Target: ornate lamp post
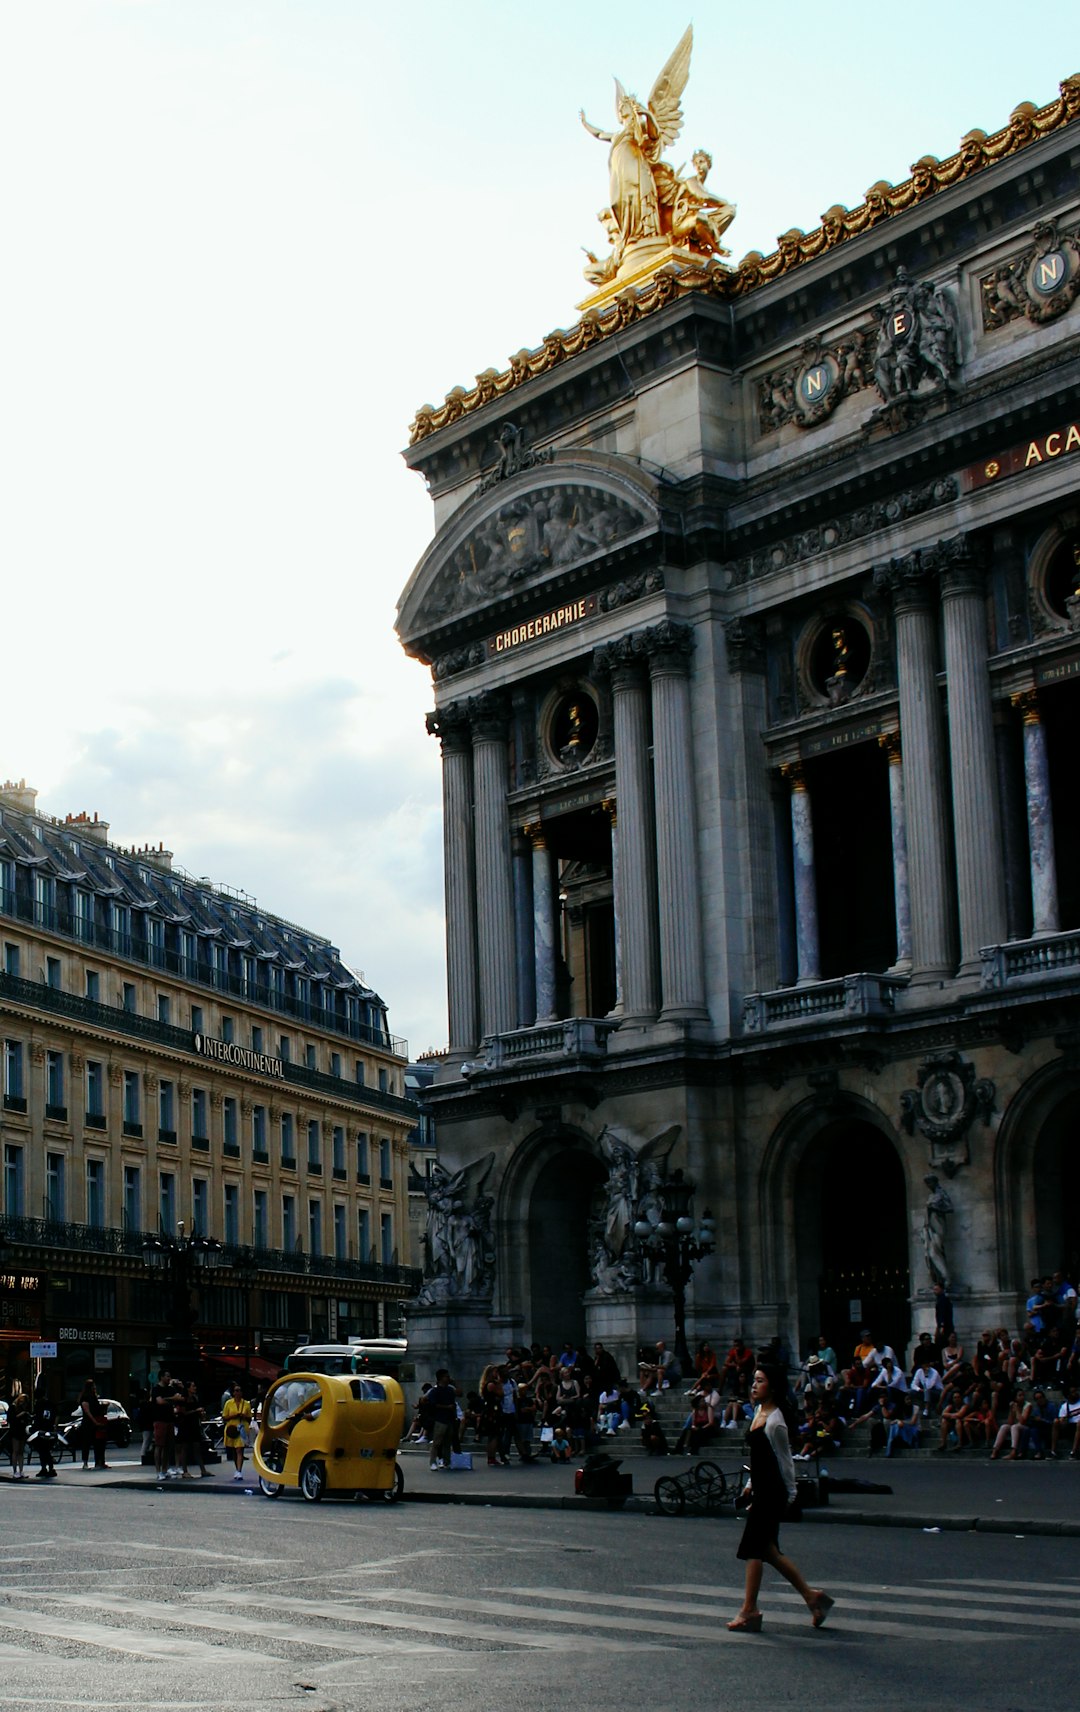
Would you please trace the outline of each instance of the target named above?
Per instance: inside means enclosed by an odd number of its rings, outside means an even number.
[[[658,1188],[661,1205],[661,1218],[655,1226],[643,1218],[636,1221],[634,1229],[641,1251],[662,1263],[664,1278],[672,1290],[675,1322],[674,1352],[685,1373],[689,1372],[692,1364],[685,1333],[685,1291],[696,1264],[714,1251],[716,1226],[709,1209],[705,1209],[696,1232],[690,1210],[694,1187],[684,1181],[682,1170],[677,1169]]]
[[[143,1247],[147,1264],[162,1276],[170,1291],[169,1323],[170,1329],[161,1347],[161,1360],[171,1373],[186,1380],[198,1377],[199,1345],[194,1333],[200,1311],[191,1303],[197,1279],[222,1264],[223,1248],[218,1240],[194,1235],[185,1235],[185,1226],[181,1220],[175,1237],[164,1234],[145,1238]]]

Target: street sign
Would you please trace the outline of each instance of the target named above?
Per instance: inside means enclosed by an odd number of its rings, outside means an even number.
[[[35,1360],[48,1360],[57,1358],[57,1342],[30,1342],[30,1359]]]

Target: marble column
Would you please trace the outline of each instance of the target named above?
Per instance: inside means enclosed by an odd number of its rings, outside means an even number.
[[[911,930],[906,821],[902,749],[899,732],[891,732],[879,736],[878,743],[886,754],[888,765],[896,930],[896,958],[894,967],[902,973],[911,967]]]
[[[441,740],[442,759],[443,819],[449,1042],[451,1053],[473,1052],[479,1043],[474,825],[473,821],[471,736],[466,707],[461,704],[451,704],[427,715],[427,729]]]
[[[534,941],[534,916],[532,848],[526,827],[523,833],[512,838],[515,923],[515,960],[518,1027],[532,1027],[537,1017]]]
[[[659,1007],[659,954],[657,912],[656,834],[654,825],[646,689],[635,638],[626,637],[597,649],[593,658],[594,670],[611,675],[617,799],[619,806],[619,856],[615,911],[621,943],[624,1021],[654,1021]]]
[[[605,798],[601,806],[609,818],[611,841],[611,864],[613,900],[619,897],[619,845],[617,803],[614,798]],[[613,904],[615,980],[616,1000],[611,1014],[621,1016],[623,1007],[621,937],[618,911]]]
[[[652,699],[658,907],[661,963],[662,1020],[699,1019],[707,1015],[704,999],[704,965],[702,941],[693,740],[690,699],[690,663],[695,637],[690,626],[668,620],[643,632],[640,643],[649,661]]]
[[[535,998],[535,1019],[538,1026],[554,1021],[557,1015],[556,1000],[556,945],[555,902],[551,858],[540,822],[533,822],[524,828],[531,849],[532,895],[532,934]]]
[[[469,705],[472,726],[475,799],[476,905],[481,1030],[483,1037],[508,1031],[516,1027],[515,921],[509,821],[507,806],[508,754],[506,698],[497,691],[473,698]]]
[[[1056,933],[1060,930],[1053,817],[1045,728],[1042,722],[1037,692],[1032,689],[1011,696],[1011,703],[1022,713],[1023,743],[1031,880],[1033,931],[1035,935]]]
[[[982,948],[1003,942],[1007,929],[1004,876],[989,674],[985,589],[982,568],[966,539],[960,537],[940,545],[944,634],[960,947],[960,973],[980,972]]]
[[[795,901],[798,984],[814,983],[820,979],[820,953],[811,803],[802,763],[787,763],[780,769],[790,788],[791,821]]]
[[[935,616],[930,602],[935,570],[934,557],[915,552],[875,572],[876,588],[892,593],[895,613],[901,737],[905,761],[904,782],[909,885],[912,971],[915,977],[941,977],[952,969],[952,895],[945,740],[937,677]]]

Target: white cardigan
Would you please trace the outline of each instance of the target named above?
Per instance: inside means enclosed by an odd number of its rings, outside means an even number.
[[[775,1407],[766,1417],[764,1428],[776,1459],[780,1474],[786,1488],[789,1502],[794,1501],[796,1494],[796,1480],[787,1427],[782,1411]]]

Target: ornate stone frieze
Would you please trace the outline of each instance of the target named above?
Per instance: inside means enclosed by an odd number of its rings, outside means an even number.
[[[607,491],[578,484],[564,483],[541,488],[509,500],[496,512],[488,516],[450,556],[424,600],[424,621],[430,624],[442,621],[501,596],[547,571],[566,567],[605,549],[644,526],[648,519],[624,500]]]
[[[432,678],[437,682],[482,665],[485,659],[485,649],[483,643],[477,642],[451,650],[435,659],[432,665]]]
[[[764,376],[758,383],[758,406],[760,430],[763,435],[773,432],[789,423],[804,429],[817,425],[831,416],[842,399],[865,389],[870,381],[870,359],[873,346],[873,330],[869,324],[828,345],[814,338],[803,345],[799,359]]]
[[[729,298],[745,294],[992,165],[1080,117],[1080,74],[1061,83],[1059,98],[1040,109],[1026,101],[1015,109],[1007,125],[990,135],[978,129],[966,133],[957,152],[941,162],[927,155],[912,165],[910,178],[895,186],[880,181],[871,187],[859,207],[849,210],[836,204],[823,215],[821,226],[808,234],[795,229],[783,235],[771,256],[752,251],[732,270],[705,261],[698,267],[675,265],[636,290],[629,286],[610,306],[590,311],[571,329],[549,334],[537,350],[520,350],[503,372],[490,369],[479,375],[473,389],[453,388],[441,406],[423,405],[417,412],[408,434],[411,445],[492,402],[660,309],[678,297],[694,292]]]
[[[951,1177],[961,1165],[970,1162],[969,1130],[977,1117],[988,1127],[993,1112],[996,1093],[994,1082],[977,1077],[975,1067],[954,1050],[928,1054],[919,1068],[916,1088],[904,1091],[900,1098],[902,1125],[909,1135],[917,1130],[931,1141],[931,1164]]]
[[[613,611],[664,589],[665,583],[663,570],[656,568],[621,580],[610,587],[599,592],[596,598],[597,610],[603,612]],[[434,681],[440,682],[483,665],[487,657],[483,642],[474,642],[448,651],[435,659],[432,668]]]
[[[549,463],[553,460],[553,447],[534,449],[527,444],[524,430],[507,421],[500,430],[497,443],[497,462],[495,468],[485,476],[479,485],[478,492],[484,493],[502,481],[525,470]]]
[[[959,489],[956,478],[949,476],[922,484],[797,533],[745,557],[731,562],[727,568],[731,585],[738,585],[818,556],[941,505],[949,504],[958,497]]]
[[[980,280],[980,288],[984,331],[999,328],[1020,317],[1038,325],[1053,320],[1070,308],[1080,292],[1080,230],[1060,235],[1055,220],[1035,224],[1031,242],[1021,253]]]

